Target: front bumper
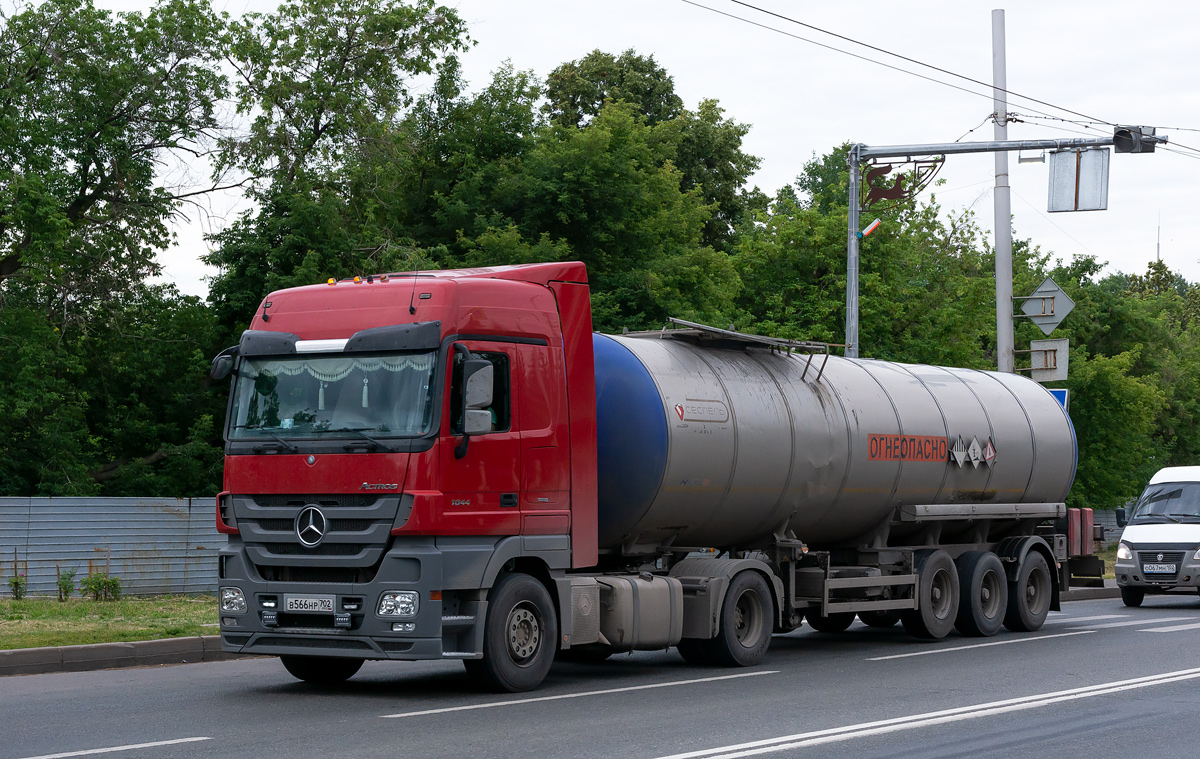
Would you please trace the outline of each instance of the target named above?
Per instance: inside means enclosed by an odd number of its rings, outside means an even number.
[[[238,587],[246,598],[246,611],[238,613],[220,612],[222,650],[247,654],[325,656],[371,659],[420,660],[455,658],[477,658],[482,650],[482,622],[486,616],[486,602],[479,591],[444,589],[446,555],[432,538],[397,538],[382,558],[373,577],[368,582],[332,582],[267,579],[252,562],[240,538],[231,535],[229,544],[220,551],[220,587]],[[409,617],[384,617],[377,613],[380,596],[387,591],[416,591],[420,600],[416,615]],[[299,595],[333,598],[333,613],[296,613],[285,610],[285,597]],[[336,615],[342,615],[342,625],[349,616],[349,627],[337,627]],[[393,624],[412,625],[411,629],[393,630]]]
[[[1178,588],[1200,588],[1200,562],[1192,558],[1198,546],[1155,545],[1129,544],[1132,554],[1132,559],[1117,559],[1113,569],[1118,586],[1143,588],[1148,590]],[[1175,572],[1157,571],[1164,565],[1175,565]],[[1146,572],[1148,566],[1154,571]]]

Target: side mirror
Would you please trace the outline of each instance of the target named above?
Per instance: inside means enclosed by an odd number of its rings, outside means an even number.
[[[229,376],[233,366],[234,360],[233,355],[223,352],[215,357],[212,362],[210,370],[210,377],[215,380],[222,380]]]
[[[1115,510],[1116,523],[1118,527],[1123,529],[1127,524],[1126,510],[1122,507]]]
[[[492,427],[492,416],[490,411],[477,409],[469,409],[465,411],[463,426],[463,434],[469,436],[483,434],[490,431]]]
[[[463,406],[464,410],[479,409],[485,409],[492,404],[494,368],[489,360],[472,358],[464,361],[463,370],[464,379],[463,390]]]

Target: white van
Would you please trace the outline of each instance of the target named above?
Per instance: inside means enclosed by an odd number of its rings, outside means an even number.
[[[1154,475],[1143,493],[1130,509],[1117,509],[1118,526],[1123,527],[1114,571],[1123,602],[1128,606],[1139,606],[1147,593],[1157,594],[1176,589],[1189,590],[1200,588],[1200,466],[1163,468]]]

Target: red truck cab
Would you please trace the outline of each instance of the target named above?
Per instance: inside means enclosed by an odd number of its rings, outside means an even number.
[[[589,295],[585,267],[578,262],[375,276],[274,292],[263,301],[239,344],[214,360],[214,376],[232,371],[223,490],[218,498],[217,529],[230,537],[219,558],[222,642],[224,650],[281,656],[291,672],[307,680],[343,680],[367,659],[481,658],[487,592],[506,565],[555,587],[553,577],[596,562],[596,412]],[[546,637],[552,630],[530,628],[526,633]]]

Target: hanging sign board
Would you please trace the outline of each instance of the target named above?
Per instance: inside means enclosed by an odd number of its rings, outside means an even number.
[[[1107,201],[1110,151],[1107,147],[1097,148],[1077,148],[1051,152],[1049,164],[1049,192],[1048,211],[1053,212],[1107,210]]]
[[[1069,342],[1065,337],[1060,339],[1034,340],[1030,341],[1031,376],[1034,381],[1041,382],[1062,381],[1067,379],[1068,356]]]

